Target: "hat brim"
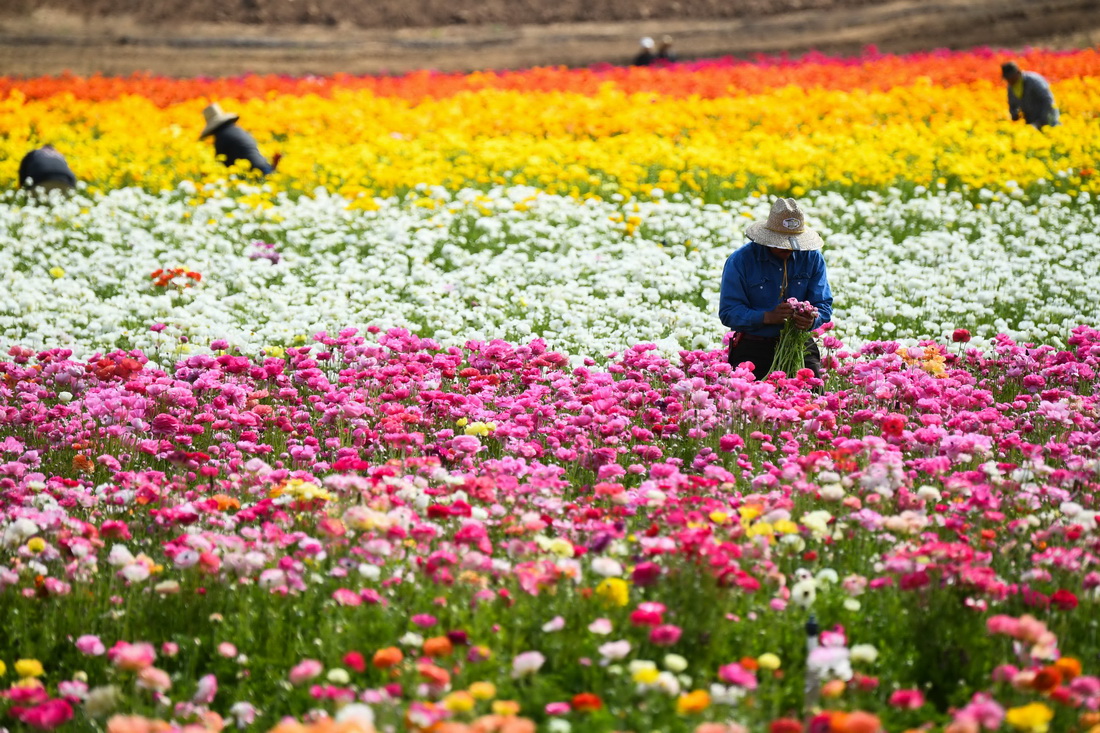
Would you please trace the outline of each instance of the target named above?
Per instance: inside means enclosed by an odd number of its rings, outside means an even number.
[[[824,244],[823,240],[817,232],[808,228],[796,235],[778,232],[768,229],[765,221],[754,221],[746,229],[746,235],[753,241],[761,245],[772,248],[796,251],[809,251],[821,249]]]
[[[239,120],[239,114],[224,114],[211,119],[207,124],[200,135],[200,139],[204,138],[214,133],[217,129],[226,124]]]

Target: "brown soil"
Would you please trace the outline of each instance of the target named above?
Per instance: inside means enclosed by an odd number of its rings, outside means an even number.
[[[540,65],[585,65],[602,62],[627,63],[637,49],[638,37],[672,34],[681,59],[728,55],[799,53],[814,49],[829,53],[855,53],[870,43],[889,53],[986,45],[1011,48],[1027,46],[1076,47],[1100,45],[1100,0],[704,0],[482,0],[464,3],[451,0],[90,0],[3,0],[0,4],[0,70],[17,75],[149,72],[174,76],[238,74],[248,72],[303,74],[400,72],[423,68],[446,70],[500,69]]]

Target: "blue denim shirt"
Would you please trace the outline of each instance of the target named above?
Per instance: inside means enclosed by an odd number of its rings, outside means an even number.
[[[719,304],[719,315],[722,323],[731,330],[766,337],[778,336],[781,324],[764,325],[764,313],[779,306],[783,279],[783,261],[771,254],[769,248],[750,241],[728,257],[723,272]],[[810,302],[819,311],[813,329],[831,320],[833,298],[827,278],[825,261],[819,250],[793,252],[786,262],[787,274],[787,289],[782,299],[791,298]]]

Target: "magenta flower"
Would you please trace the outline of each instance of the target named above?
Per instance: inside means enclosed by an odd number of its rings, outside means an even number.
[[[52,699],[33,707],[21,710],[17,716],[19,720],[33,728],[41,730],[52,730],[73,719],[73,710],[69,703],[62,699]]]
[[[677,643],[683,633],[680,627],[670,624],[663,624],[651,629],[649,636],[649,640],[656,645],[661,646],[671,646]]]

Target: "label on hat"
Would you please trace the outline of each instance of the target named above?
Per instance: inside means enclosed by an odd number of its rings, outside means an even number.
[[[800,228],[801,224],[802,224],[801,220],[794,218],[788,218],[783,220],[783,225],[787,228],[793,230]]]

